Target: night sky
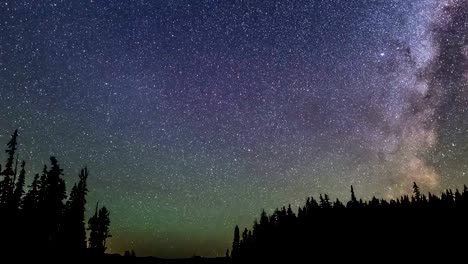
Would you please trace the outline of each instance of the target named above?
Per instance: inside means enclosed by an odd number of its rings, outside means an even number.
[[[65,170],[68,187],[76,180],[81,166],[86,165],[90,168],[88,215],[97,200],[111,210],[111,237],[108,251],[120,253],[133,247],[138,255],[155,255],[163,257],[222,256],[231,245],[234,224],[249,227],[264,207],[268,211],[290,203],[295,207],[304,203],[306,196],[326,194],[348,201],[350,184],[354,185],[357,195],[365,199],[374,196],[389,198],[408,192],[414,180],[424,192],[438,192],[445,188],[461,188],[468,180],[468,0],[375,0],[241,1],[187,0],[167,1],[41,0],[0,1],[0,144],[4,146],[15,128],[20,128],[20,158],[26,159],[29,181],[54,154]],[[0,157],[3,164],[6,156],[2,151]]]

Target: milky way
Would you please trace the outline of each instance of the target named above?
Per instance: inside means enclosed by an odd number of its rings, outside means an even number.
[[[379,82],[380,88],[384,92],[384,96],[375,98],[372,102],[382,115],[376,130],[374,128],[375,148],[382,160],[393,172],[388,172],[390,179],[396,186],[389,185],[389,195],[405,193],[409,191],[413,180],[430,189],[437,188],[441,177],[428,159],[427,155],[438,143],[438,115],[437,111],[445,97],[450,80],[447,75],[437,76],[439,68],[448,66],[441,64],[447,51],[440,42],[453,40],[442,39],[441,30],[452,30],[458,34],[466,36],[466,15],[467,5],[466,1],[419,1],[412,6],[412,14],[406,22],[402,30],[398,30],[398,34],[394,36],[396,43],[390,56],[391,66],[384,68],[385,83]],[[463,56],[464,37],[461,42],[452,44],[459,45],[458,55],[452,53],[447,56]],[[453,22],[453,18],[458,16],[464,16],[465,20]],[[462,69],[466,66],[466,62],[459,65],[451,65],[448,67],[458,67]],[[466,77],[456,84],[462,87],[462,82],[466,82]],[[389,55],[382,53],[382,57]]]
[[[133,247],[138,255],[156,255],[164,257],[181,257],[194,255],[221,256],[230,245],[234,225],[249,226],[263,208],[269,211],[289,203],[296,207],[308,196],[327,192],[332,198],[349,199],[349,185],[354,185],[357,195],[365,199],[376,196],[389,198],[410,191],[415,180],[424,192],[437,192],[445,188],[459,188],[468,182],[468,17],[468,2],[461,0],[413,0],[366,1],[356,0],[278,1],[99,1],[40,1],[0,1],[0,141],[6,143],[14,128],[20,128],[20,156],[26,160],[29,181],[53,153],[65,169],[68,186],[76,180],[79,168],[86,164],[90,168],[88,209],[98,201],[111,209],[111,238],[108,251],[120,253]]]

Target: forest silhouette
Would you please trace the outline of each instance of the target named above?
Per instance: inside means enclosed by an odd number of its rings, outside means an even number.
[[[79,173],[78,182],[74,184],[68,196],[63,171],[54,155],[50,157],[50,166],[44,165],[42,172],[35,175],[30,186],[25,191],[26,167],[26,161],[19,162],[19,155],[17,150],[18,142],[18,130],[15,130],[7,144],[7,159],[3,168],[0,163],[0,226],[1,230],[0,243],[1,257],[6,258],[15,257],[19,258],[29,256],[50,258],[63,256],[72,257],[98,256],[103,255],[106,249],[106,241],[110,236],[109,228],[110,224],[110,214],[105,206],[100,208],[96,205],[94,215],[89,219],[87,228],[85,220],[86,196],[88,192],[87,181],[90,172],[85,166]]]
[[[373,258],[372,256],[384,257],[388,259],[404,256],[422,258],[430,256],[463,257],[467,247],[466,240],[468,236],[468,218],[466,213],[468,208],[468,189],[466,184],[462,191],[446,190],[439,196],[430,193],[422,195],[417,184],[413,182],[413,194],[389,200],[373,198],[369,201],[358,200],[351,185],[351,200],[344,204],[340,200],[330,201],[328,194],[320,195],[318,201],[311,197],[307,198],[305,205],[298,208],[297,215],[290,206],[277,209],[269,216],[263,209],[258,220],[256,218],[251,229],[241,230],[235,225],[231,256],[235,262],[293,260],[297,259],[314,260],[327,259],[327,261],[345,259],[359,260]]]

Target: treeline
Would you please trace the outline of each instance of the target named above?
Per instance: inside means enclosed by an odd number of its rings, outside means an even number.
[[[86,167],[82,168],[78,176],[78,182],[74,184],[68,196],[63,171],[54,155],[50,157],[50,166],[44,165],[42,172],[35,175],[29,188],[25,188],[26,174],[26,164],[24,160],[19,162],[17,150],[18,142],[18,133],[16,129],[7,145],[7,158],[4,166],[0,165],[0,249],[3,256],[39,256],[47,257],[56,256],[74,256],[97,255],[103,254],[106,249],[106,240],[110,237],[109,228],[110,223],[109,212],[105,207],[99,208],[97,204],[94,215],[89,219],[87,229],[85,223],[86,197],[88,192],[87,181],[89,172]],[[89,237],[86,236],[89,230]]]
[[[465,185],[462,191],[447,190],[439,196],[430,193],[422,195],[419,188],[414,182],[412,196],[404,195],[397,199],[385,200],[374,197],[369,201],[358,200],[351,185],[351,199],[346,204],[339,200],[331,201],[328,195],[320,195],[318,201],[311,197],[307,198],[304,206],[299,207],[296,214],[290,206],[275,210],[270,216],[263,210],[260,215],[259,220],[255,219],[252,229],[246,228],[242,231],[235,225],[231,257],[234,261],[245,262],[256,260],[320,259],[324,257],[329,261],[333,259],[339,260],[343,257],[358,259],[380,254],[386,257],[421,254],[449,254],[462,257],[467,248],[468,226],[468,189]]]

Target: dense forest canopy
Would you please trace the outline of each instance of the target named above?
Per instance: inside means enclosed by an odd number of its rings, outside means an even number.
[[[233,260],[242,261],[256,259],[286,259],[303,258],[308,259],[335,256],[332,252],[339,252],[361,257],[376,254],[392,254],[396,256],[403,256],[407,254],[424,254],[433,249],[438,255],[451,254],[460,255],[466,245],[463,241],[468,236],[468,188],[465,184],[462,190],[446,190],[439,196],[430,193],[422,194],[417,184],[413,182],[413,194],[389,200],[373,198],[368,201],[358,200],[351,185],[351,199],[346,204],[337,199],[332,202],[327,194],[320,194],[318,201],[311,197],[307,198],[304,206],[298,207],[297,214],[290,206],[276,209],[270,216],[263,210],[259,218],[255,220],[251,229],[245,228],[242,232],[239,227],[235,225],[231,256]],[[403,246],[395,250],[395,246],[405,241],[408,236],[414,241],[409,247]]]

